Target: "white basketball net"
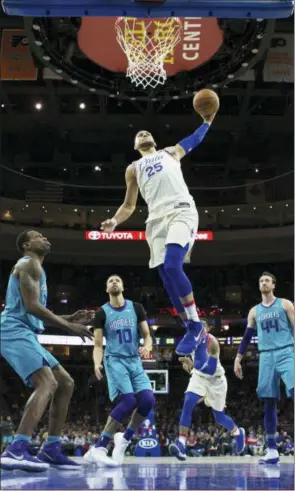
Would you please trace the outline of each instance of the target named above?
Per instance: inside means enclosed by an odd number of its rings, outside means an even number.
[[[152,20],[146,24],[144,19],[121,17],[117,19],[115,26],[117,37],[117,41],[126,55],[128,60],[127,77],[138,87],[146,88],[149,87],[155,88],[157,85],[164,84],[167,78],[167,74],[164,67],[165,59],[172,53],[175,46],[181,41],[182,25],[180,19],[176,18],[158,19]]]

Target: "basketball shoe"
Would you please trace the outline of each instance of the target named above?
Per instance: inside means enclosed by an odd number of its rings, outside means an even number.
[[[1,458],[1,468],[5,470],[20,470],[30,472],[43,472],[49,470],[49,465],[36,457],[32,456],[29,452],[29,442],[22,440],[14,442],[2,453]]]
[[[61,470],[80,470],[81,466],[77,463],[62,453],[61,442],[57,441],[57,442],[48,443],[48,444],[45,443],[37,455],[38,459],[45,463],[50,465]]]
[[[180,439],[176,439],[175,442],[170,444],[169,447],[169,451],[170,455],[175,456],[178,460],[183,461],[185,461],[187,458],[184,445],[178,440]]]

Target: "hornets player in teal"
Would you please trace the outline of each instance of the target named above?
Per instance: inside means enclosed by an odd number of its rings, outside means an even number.
[[[264,400],[264,424],[267,442],[267,453],[259,462],[267,464],[277,464],[279,460],[275,436],[277,425],[277,402],[280,397],[280,380],[283,380],[287,395],[294,400],[294,305],[289,300],[275,297],[274,292],[276,284],[276,279],[270,272],[264,272],[259,279],[259,286],[262,297],[262,302],[251,309],[248,316],[248,325],[238,351],[235,361],[234,370],[237,377],[243,379],[241,361],[254,332],[255,327],[257,329],[258,343],[258,349],[260,353],[257,395]]]
[[[8,284],[5,309],[1,316],[1,337],[0,350],[1,354],[26,384],[35,389],[25,406],[23,416],[13,442],[7,448],[1,457],[1,468],[8,470],[18,470],[41,472],[48,469],[50,464],[62,469],[75,469],[81,467],[61,453],[60,435],[65,421],[70,400],[73,392],[74,382],[68,373],[62,368],[57,360],[39,343],[37,335],[44,331],[43,321],[67,331],[77,334],[83,338],[87,337],[91,339],[93,336],[85,326],[77,322],[90,323],[91,319],[88,311],[80,311],[70,316],[57,316],[46,308],[47,293],[46,276],[42,265],[45,257],[50,251],[51,243],[40,233],[32,230],[23,232],[18,236],[16,243],[18,250],[23,256],[12,269]],[[33,457],[29,451],[29,441],[33,432],[41,419],[50,401],[48,438],[37,457]]]
[[[119,396],[119,402],[111,413],[100,439],[85,457],[86,461],[95,462],[99,465],[116,466],[122,464],[125,451],[129,444],[132,437],[151,411],[154,405],[154,397],[150,381],[143,368],[141,358],[150,352],[152,348],[152,341],[145,313],[141,304],[124,299],[123,294],[124,289],[122,279],[116,275],[112,275],[107,279],[106,290],[109,295],[109,302],[103,305],[101,309],[96,313],[93,324],[95,339],[95,344],[93,356],[95,373],[98,379],[102,379],[102,360],[108,384],[109,396],[112,402]],[[130,414],[131,419],[125,433],[115,433],[118,427]],[[115,446],[111,460],[107,455],[107,445],[114,436]],[[103,335],[106,340],[106,347],[103,355]],[[139,347],[140,337],[144,339],[143,347]]]

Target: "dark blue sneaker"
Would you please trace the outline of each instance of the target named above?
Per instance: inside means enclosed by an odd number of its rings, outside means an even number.
[[[204,326],[202,322],[198,322],[190,320],[187,325],[187,332],[176,348],[176,353],[179,355],[188,355],[195,351],[203,338],[207,334]]]
[[[235,436],[236,446],[236,450],[237,454],[238,454],[242,453],[245,447],[245,432],[244,428],[239,428],[240,434]]]
[[[62,453],[61,442],[52,442],[54,443],[45,444],[41,449],[37,456],[39,460],[59,469],[64,470],[80,470],[81,466],[77,463]]]
[[[175,456],[178,460],[183,461],[185,461],[187,457],[185,452],[185,448],[183,444],[178,440],[180,439],[176,439],[175,442],[170,444],[169,447],[169,452],[171,456]]]
[[[20,470],[30,472],[43,472],[49,470],[49,465],[46,463],[41,461],[36,457],[30,455],[29,450],[29,442],[23,440],[19,440],[9,445],[7,449],[2,453],[1,458],[1,469],[14,471],[15,470]]]

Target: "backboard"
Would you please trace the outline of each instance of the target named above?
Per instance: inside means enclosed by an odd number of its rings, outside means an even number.
[[[11,15],[53,17],[72,16],[83,16],[146,17],[200,17],[204,18],[208,17],[223,18],[285,18],[292,14],[294,2],[291,0],[160,0],[67,0],[3,0],[3,7],[5,12]]]

